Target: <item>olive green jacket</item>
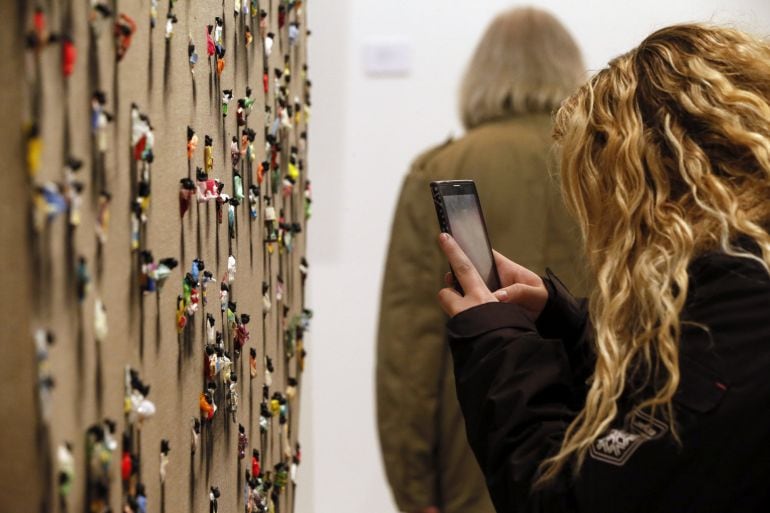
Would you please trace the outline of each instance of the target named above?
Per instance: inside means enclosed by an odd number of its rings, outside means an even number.
[[[436,243],[439,230],[428,183],[434,180],[475,179],[492,245],[504,255],[542,275],[547,264],[574,290],[580,291],[582,253],[578,229],[563,208],[551,148],[551,120],[547,114],[535,114],[489,123],[471,130],[464,137],[431,150],[419,157],[404,180],[393,223],[381,297],[376,368],[378,425],[385,468],[398,508],[408,512],[435,504],[442,513],[494,512],[480,470],[467,443],[462,416],[455,393],[451,359],[444,333],[445,317],[436,299],[448,266]]]

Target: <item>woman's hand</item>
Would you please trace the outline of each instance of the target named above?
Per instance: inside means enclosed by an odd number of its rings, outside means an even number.
[[[451,318],[461,312],[484,303],[499,301],[491,292],[469,259],[453,238],[446,233],[442,233],[439,238],[440,247],[446,255],[456,278],[459,282],[466,295],[463,296],[451,287],[444,288],[437,295],[442,308]]]
[[[528,269],[508,259],[496,251],[493,251],[496,265],[501,282],[502,288],[494,292],[496,299],[501,302],[516,304],[523,308],[533,320],[537,320],[548,300],[548,292],[541,277]]]
[[[454,277],[448,272],[444,280],[448,286],[439,292],[439,302],[446,313],[452,317],[463,311],[487,302],[503,302],[519,305],[534,321],[538,318],[548,301],[548,293],[541,278],[530,270],[513,262],[494,250],[495,262],[501,282],[502,288],[492,294],[468,258],[453,238],[447,234],[441,233],[439,240],[439,244],[446,255],[454,272],[454,276],[461,284],[465,297],[452,288]]]

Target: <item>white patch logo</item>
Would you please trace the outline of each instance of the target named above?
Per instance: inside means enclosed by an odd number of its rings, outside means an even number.
[[[667,425],[645,413],[639,412],[631,419],[629,431],[618,429],[612,429],[604,436],[598,439],[590,448],[589,453],[594,459],[618,466],[623,466],[641,444],[649,440],[660,438],[668,429]]]

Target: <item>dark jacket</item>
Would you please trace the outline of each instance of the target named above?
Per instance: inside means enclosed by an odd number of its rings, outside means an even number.
[[[530,491],[539,463],[559,449],[565,429],[580,408],[586,392],[585,381],[594,367],[584,301],[575,301],[552,275],[544,279],[549,290],[548,304],[535,325],[514,304],[487,303],[459,314],[448,322],[458,396],[466,422],[467,436],[485,475],[497,512],[620,512],[713,513],[770,511],[770,277],[758,262],[714,252],[690,264],[690,289],[682,315],[683,331],[680,341],[680,385],[673,402],[681,445],[675,442],[666,424],[643,416],[617,423],[593,444],[576,479],[569,470],[540,491]]]
[[[387,476],[400,511],[413,511],[429,505],[438,505],[443,513],[487,513],[493,510],[481,473],[466,440],[461,412],[457,402],[445,327],[446,318],[435,299],[449,265],[437,246],[438,225],[429,187],[430,181],[466,178],[476,180],[492,244],[496,249],[536,272],[544,272],[546,261],[573,287],[580,283],[581,262],[575,258],[581,247],[579,230],[564,210],[557,181],[549,171],[551,121],[549,114],[533,114],[484,124],[468,132],[465,136],[427,152],[417,159],[405,179],[395,213],[382,289],[377,352],[377,409],[379,434]]]

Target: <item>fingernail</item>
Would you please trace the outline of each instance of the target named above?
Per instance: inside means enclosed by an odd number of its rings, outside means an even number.
[[[494,294],[497,299],[501,301],[507,299],[508,297],[508,293],[506,290],[502,289],[495,292]]]
[[[439,237],[442,242],[449,240],[449,234],[442,232]]]

